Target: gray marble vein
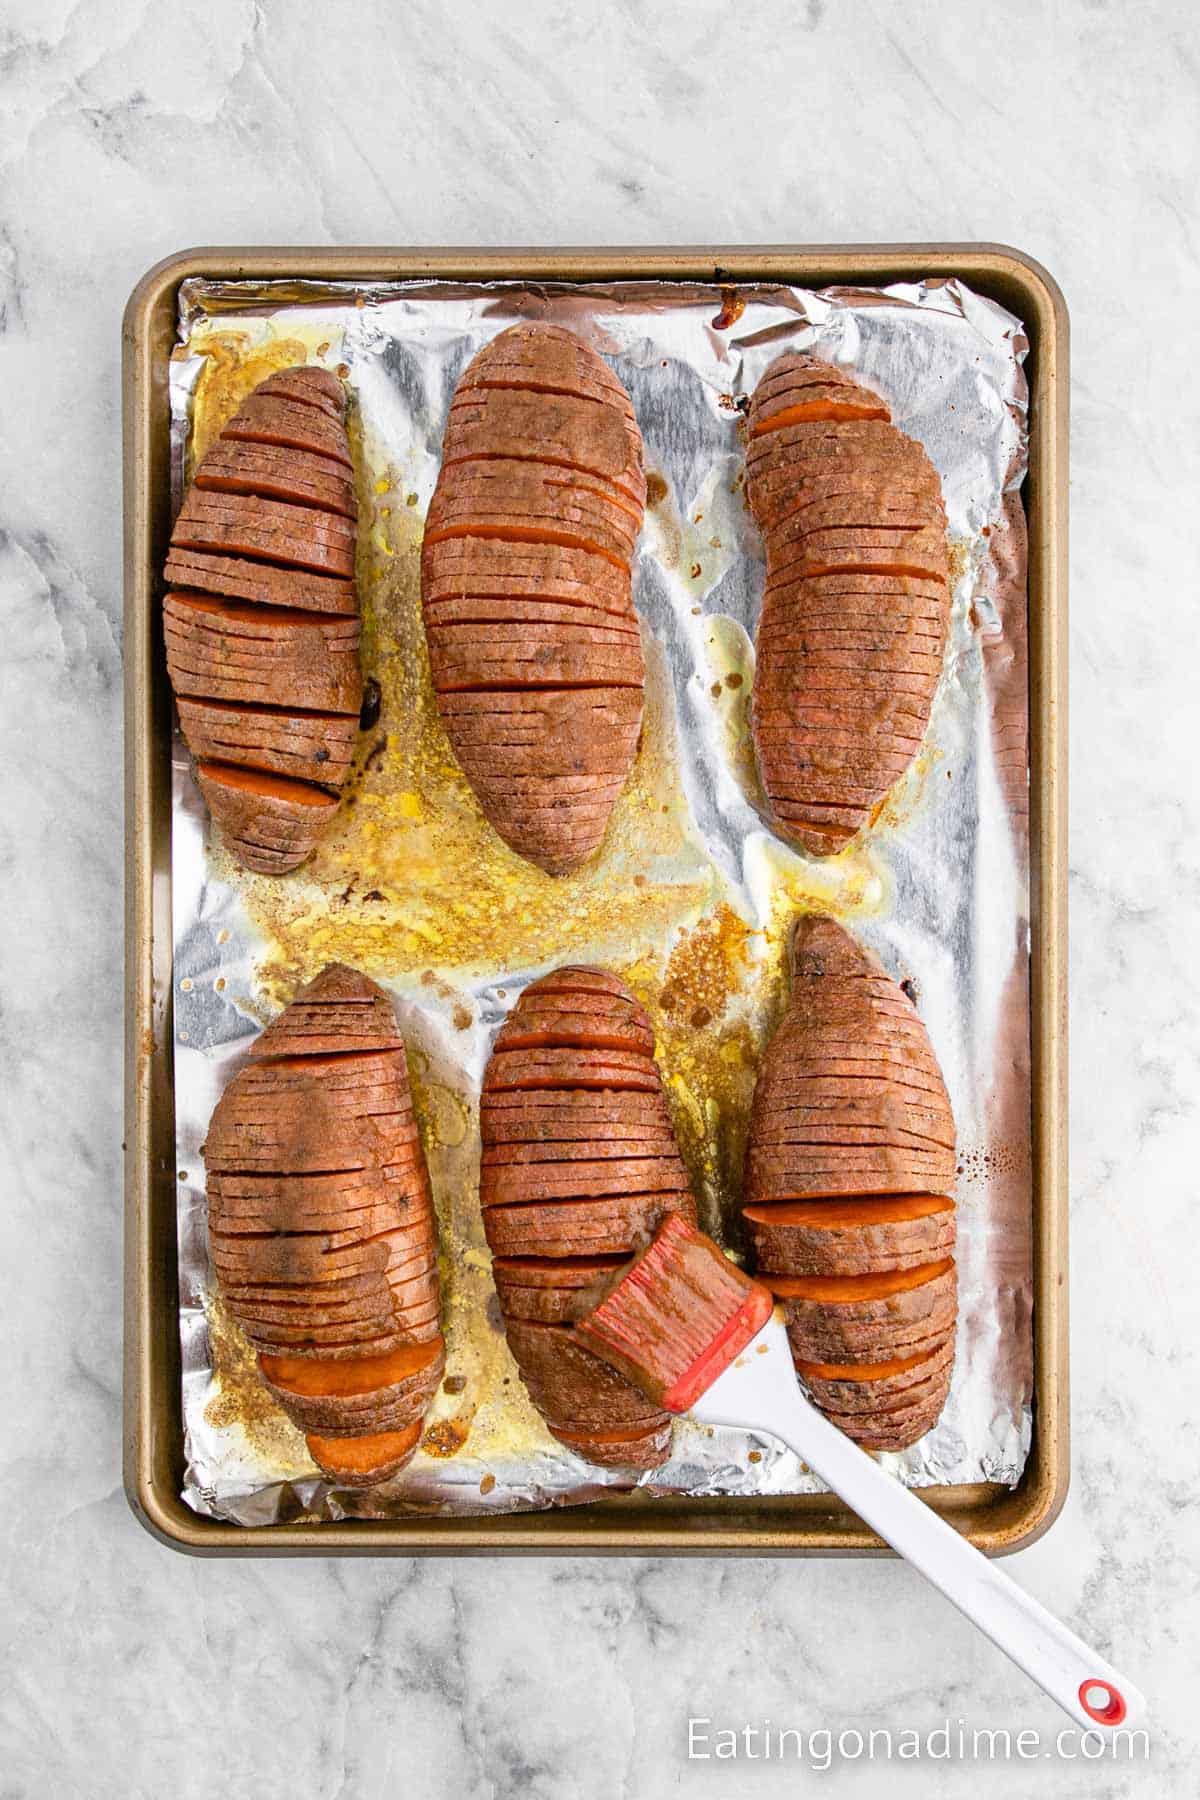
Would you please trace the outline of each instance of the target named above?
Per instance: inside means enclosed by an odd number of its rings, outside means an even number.
[[[908,1570],[886,1563],[631,1560],[198,1562],[171,1555],[134,1524],[119,1486],[121,878],[119,316],[129,289],[149,263],[188,242],[587,243],[995,238],[1028,248],[1061,279],[1073,311],[1072,946],[1074,1487],[1061,1522],[1009,1565],[1021,1581],[1143,1683],[1153,1703],[1151,1764],[924,1761],[918,1773],[852,1759],[828,1771],[838,1794],[1187,1796],[1195,1793],[1200,1552],[1195,1171],[1200,1161],[1200,797],[1195,780],[1197,357],[1200,42],[1187,0],[884,6],[664,0],[327,6],[269,0],[147,5],[101,0],[4,0],[0,33],[0,1309],[7,1366],[0,1473],[0,1797],[121,1796],[554,1797],[785,1794],[819,1779],[788,1762],[688,1760],[688,1722],[896,1730],[950,1723],[1056,1732],[1055,1709]]]

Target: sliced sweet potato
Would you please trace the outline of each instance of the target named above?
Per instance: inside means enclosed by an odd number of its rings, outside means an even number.
[[[576,334],[562,327],[538,323],[522,323],[503,331],[483,348],[467,367],[459,381],[459,391],[483,388],[510,387],[537,393],[570,394],[618,407],[632,423],[634,410],[618,377]]]
[[[351,468],[352,462],[343,420],[292,396],[259,388],[249,396],[233,419],[222,429],[221,438],[228,442],[247,442],[277,445],[324,455]]]
[[[443,450],[444,466],[471,460],[530,459],[595,475],[612,483],[638,508],[644,505],[645,491],[637,429],[630,416],[617,406],[573,395],[536,393],[527,389],[463,386],[452,405]]]
[[[486,345],[463,372],[447,424],[442,470],[428,514],[422,560],[422,594],[433,684],[450,742],[489,822],[515,851],[553,875],[571,871],[596,850],[635,753],[641,717],[644,665],[630,597],[629,569],[641,526],[645,492],[640,437],[621,383],[587,345],[558,327],[519,324]]]
[[[178,696],[179,720],[192,752],[200,760],[234,764],[249,755],[258,769],[339,791],[351,764],[357,731],[357,719],[323,712],[289,714],[243,702],[194,699]]]
[[[332,816],[351,763],[362,693],[357,602],[354,583],[357,508],[340,383],[325,370],[283,370],[255,389],[200,462],[173,530],[165,569],[164,632],[169,673],[180,704],[180,726],[201,768],[200,786],[236,857],[255,873],[285,874],[304,860]],[[278,777],[294,784],[287,792],[271,784]]]
[[[630,1427],[623,1430],[596,1429],[576,1430],[561,1426],[555,1428],[555,1435],[564,1446],[588,1462],[601,1466],[633,1471],[659,1468],[671,1452],[671,1419],[665,1416],[647,1427]]]
[[[573,1323],[588,1311],[604,1285],[622,1265],[622,1257],[616,1253],[604,1256],[546,1257],[496,1257],[493,1262],[493,1277],[504,1316],[542,1323]]]
[[[316,406],[339,422],[343,419],[345,399],[341,384],[336,375],[317,366],[301,366],[280,370],[266,378],[255,391],[260,396],[278,396]]]
[[[357,600],[354,582],[297,569],[213,553],[171,549],[163,569],[167,583],[179,590],[200,591],[270,606],[357,617]]]
[[[403,1429],[364,1436],[332,1436],[309,1433],[306,1437],[307,1446],[313,1459],[327,1479],[342,1487],[363,1488],[377,1485],[397,1474],[411,1459],[420,1441],[423,1420],[419,1419]]]
[[[789,1007],[762,1061],[751,1112],[743,1215],[752,1252],[771,1290],[785,1302],[793,1355],[813,1397],[861,1441],[892,1447],[910,1430],[919,1436],[932,1422],[929,1411],[946,1393],[956,1310],[953,1185],[955,1162],[953,1117],[936,1059],[914,1004],[839,924],[818,914],[800,918],[791,945],[792,983]],[[899,1392],[918,1380],[928,1385],[905,1402],[905,1415],[879,1423]]]
[[[575,1343],[569,1330],[625,1255],[647,1243],[666,1212],[679,1211],[694,1220],[695,1204],[673,1134],[652,1052],[654,1038],[644,1011],[621,981],[608,971],[568,965],[529,985],[501,1029],[485,1074],[481,1107],[482,1151],[480,1193],[497,1290],[511,1345],[532,1398],[562,1442],[599,1464],[633,1469],[657,1466],[669,1453],[669,1420],[619,1377],[599,1379],[597,1361]]]
[[[529,1163],[488,1164],[481,1179],[481,1196],[486,1207],[576,1199],[597,1200],[611,1196],[634,1193],[638,1196],[679,1192],[686,1184],[682,1181],[678,1155],[671,1147],[660,1156],[586,1160],[570,1159]]]
[[[522,1257],[538,1254],[568,1257],[631,1252],[650,1239],[667,1209],[692,1211],[686,1191],[675,1190],[650,1194],[622,1194],[603,1199],[549,1201],[542,1204],[512,1204],[489,1209],[484,1220],[494,1255]]]
[[[357,717],[361,703],[357,620],[267,608],[174,590],[164,600],[164,629],[177,692],[202,699],[233,700],[303,712],[326,712]]]
[[[275,446],[243,443],[218,444],[208,452],[194,479],[199,490],[261,496],[339,513],[351,520],[357,519],[357,500],[353,483],[345,467],[331,458]]]
[[[507,1325],[508,1341],[528,1391],[552,1430],[564,1427],[570,1431],[658,1425],[664,1416],[653,1402],[589,1352],[567,1327],[510,1319]]]
[[[348,1451],[312,1450],[329,1477],[364,1486],[399,1468],[410,1453],[442,1366],[436,1271],[436,1235],[428,1181],[412,1108],[404,1050],[388,998],[362,974],[336,965],[323,971],[263,1034],[255,1057],[226,1087],[210,1122],[204,1153],[208,1172],[210,1253],[227,1306],[260,1356],[263,1376],[300,1429],[361,1446]]]
[[[924,730],[940,674],[949,609],[945,516],[935,471],[921,449],[892,425],[887,403],[839,369],[791,352],[774,362],[759,385],[750,409],[746,491],[767,548],[767,595],[759,626],[750,720],[760,772],[774,823],[782,834],[816,856],[835,854],[862,827],[908,765]],[[867,604],[893,626],[886,643],[847,632],[841,643],[829,635],[836,622],[867,618]],[[836,758],[822,750],[820,728],[838,725],[843,714]],[[804,754],[798,754],[792,727],[806,727]]]
[[[791,1273],[854,1274],[925,1265],[946,1256],[954,1244],[955,1210],[952,1200],[939,1197],[904,1195],[871,1200],[793,1202],[745,1208],[744,1215],[756,1264],[761,1273],[781,1269]]]
[[[472,598],[503,598],[517,601],[541,600],[596,610],[630,624],[635,620],[628,575],[603,557],[564,545],[466,536],[425,545],[422,562],[423,603],[427,609],[448,601]]]
[[[337,799],[325,791],[306,784],[208,762],[197,769],[199,786],[212,816],[243,865],[251,871],[270,875],[287,873],[305,860],[337,806]]]
[[[923,1398],[932,1390],[930,1383],[952,1362],[954,1351],[953,1336],[948,1332],[943,1340],[934,1340],[935,1348],[924,1348],[914,1354],[877,1363],[830,1365],[799,1362],[797,1371],[814,1402],[844,1414],[874,1415],[910,1392]]]

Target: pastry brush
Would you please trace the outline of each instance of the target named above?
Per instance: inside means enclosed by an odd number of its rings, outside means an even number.
[[[748,1278],[707,1238],[676,1213],[669,1213],[651,1244],[628,1266],[575,1330],[586,1346],[671,1413],[687,1413],[698,1423],[752,1429],[780,1439],[811,1467],[873,1530],[925,1576],[1063,1708],[1080,1727],[1104,1735],[1139,1718],[1145,1703],[1137,1689],[819,1412],[800,1391],[785,1328],[768,1289]]]

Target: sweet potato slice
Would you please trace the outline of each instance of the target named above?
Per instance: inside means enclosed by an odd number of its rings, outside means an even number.
[[[222,429],[221,438],[232,443],[241,441],[282,446],[323,455],[350,468],[352,463],[343,420],[327,415],[323,409],[278,392],[264,392],[260,387],[249,396],[233,419]]]
[[[572,395],[535,393],[521,388],[461,388],[452,406],[446,432],[443,455],[444,465],[480,460],[537,458],[541,462],[599,476],[620,489],[637,509],[644,505],[645,489],[636,424],[619,407]]]
[[[629,1254],[650,1238],[667,1210],[693,1210],[688,1205],[690,1196],[682,1189],[648,1194],[625,1194],[590,1200],[563,1200],[526,1204],[511,1204],[491,1209],[484,1215],[489,1241],[495,1255],[520,1257],[538,1254],[567,1257],[606,1254]]]
[[[208,453],[195,477],[195,486],[203,491],[253,495],[340,513],[350,520],[357,519],[357,500],[353,483],[344,466],[331,458],[277,446],[234,443],[222,446],[219,442]]]
[[[596,1299],[603,1286],[622,1265],[621,1255],[552,1258],[540,1257],[518,1258],[497,1257],[493,1262],[493,1277],[504,1316],[541,1323],[572,1323],[584,1316]]]
[[[760,621],[751,711],[752,737],[772,819],[782,835],[816,856],[835,854],[868,822],[875,806],[908,766],[925,727],[940,674],[949,609],[945,516],[935,472],[921,448],[892,425],[887,403],[839,369],[789,352],[768,369],[751,404],[747,469],[749,502],[763,533],[767,555],[767,596]],[[863,640],[851,629],[840,642],[829,635],[835,621],[863,618],[868,595],[894,626],[887,642]],[[822,750],[821,727],[840,726],[836,757]],[[799,755],[792,726],[810,726]],[[910,599],[927,629],[914,632]]]
[[[552,1430],[564,1427],[569,1430],[606,1429],[660,1424],[663,1415],[653,1402],[589,1352],[568,1328],[513,1319],[508,1322],[508,1342],[530,1394]]]
[[[474,598],[506,598],[512,600],[541,600],[593,609],[631,623],[635,618],[627,574],[604,558],[581,549],[557,544],[464,536],[424,545],[422,561],[422,599],[427,610],[447,601]]]
[[[816,1302],[794,1298],[784,1302],[790,1343],[796,1358],[816,1362],[882,1359],[902,1354],[932,1335],[953,1330],[958,1312],[954,1269],[887,1298],[869,1302]],[[925,1267],[904,1273],[926,1274]],[[764,1277],[771,1285],[774,1278]]]
[[[336,965],[324,970],[262,1035],[255,1059],[229,1082],[211,1119],[204,1151],[208,1172],[210,1253],[229,1310],[260,1355],[263,1377],[300,1429],[333,1439],[378,1440],[368,1449],[347,1451],[354,1465],[330,1450],[312,1452],[325,1473],[365,1485],[400,1467],[413,1447],[442,1366],[434,1218],[423,1156],[412,1109],[404,1050],[388,998],[361,973]],[[412,1432],[407,1449],[383,1441]]]
[[[164,600],[164,629],[177,693],[191,697],[240,702],[303,712],[325,712],[357,717],[361,701],[357,621],[259,607],[197,594],[171,591]]]
[[[743,1215],[750,1247],[767,1283],[786,1306],[790,1339],[799,1370],[818,1405],[856,1421],[851,1434],[878,1448],[927,1429],[948,1385],[956,1307],[952,1186],[955,1167],[953,1118],[936,1059],[914,1004],[842,927],[819,914],[800,918],[791,945],[792,983],[789,1007],[762,1061],[751,1112]],[[879,1420],[910,1380],[929,1384],[906,1402],[905,1419]]]
[[[484,1206],[502,1206],[558,1200],[600,1200],[616,1195],[635,1193],[639,1196],[682,1191],[679,1158],[673,1147],[660,1156],[614,1158],[489,1164],[480,1189]]]
[[[344,416],[345,397],[339,380],[333,373],[316,366],[302,366],[280,370],[266,378],[254,391],[260,396],[276,396],[313,405],[340,422]]]
[[[555,1435],[564,1446],[587,1461],[600,1466],[629,1470],[650,1470],[660,1467],[670,1454],[671,1438],[671,1420],[665,1414],[663,1419],[645,1427],[630,1427],[623,1430],[574,1430],[561,1426],[555,1428]]]
[[[847,1364],[797,1364],[797,1372],[815,1403],[844,1414],[875,1415],[910,1392],[925,1397],[932,1389],[932,1381],[951,1363],[954,1353],[953,1337],[949,1333],[934,1349],[924,1349],[913,1355],[890,1359],[881,1363]]]
[[[418,1420],[401,1430],[362,1436],[331,1436],[309,1433],[306,1437],[307,1446],[314,1461],[329,1480],[345,1488],[365,1488],[377,1485],[397,1474],[411,1459],[420,1441],[422,1421]]]
[[[535,393],[574,395],[619,408],[632,423],[634,410],[617,375],[576,334],[562,327],[538,323],[521,323],[501,332],[476,355],[459,380],[459,393],[478,388],[515,388]]]
[[[955,1212],[953,1201],[939,1197],[905,1195],[872,1200],[795,1202],[745,1208],[744,1212],[756,1265],[760,1272],[855,1274],[928,1264],[949,1254],[954,1242]]]
[[[357,598],[353,582],[308,571],[214,553],[171,548],[164,567],[165,580],[178,590],[200,591],[263,605],[357,617]]]
[[[348,579],[354,576],[354,527],[351,521],[331,512],[245,494],[210,493],[194,485],[189,490],[172,533],[172,543],[180,547],[208,553],[223,552],[265,560],[316,573]]]
[[[285,713],[250,703],[178,697],[180,724],[196,759],[251,767],[339,791],[351,764],[357,732],[357,719],[325,712]]]
[[[645,668],[630,597],[629,569],[641,526],[645,492],[640,439],[628,399],[615,376],[582,341],[557,327],[519,325],[487,344],[463,373],[449,416],[441,474],[427,518],[422,560],[422,594],[433,684],[448,738],[488,820],[513,849],[551,874],[569,873],[597,849],[637,747]]]
[[[254,872],[276,875],[289,872],[305,860],[337,806],[336,797],[305,783],[213,763],[203,763],[197,770],[199,785],[212,817],[244,866]]]

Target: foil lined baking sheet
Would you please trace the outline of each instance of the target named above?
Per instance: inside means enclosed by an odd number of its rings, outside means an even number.
[[[945,1073],[958,1127],[960,1316],[954,1387],[937,1429],[889,1462],[910,1485],[1018,1481],[1029,1449],[1032,1393],[1026,564],[1021,487],[1026,462],[1026,337],[1018,319],[956,281],[826,291],[640,282],[599,285],[258,282],[185,282],[171,380],[174,493],[245,394],[275,368],[317,360],[346,378],[359,498],[364,673],[379,684],[379,716],[362,734],[343,808],[309,863],[282,881],[246,875],[213,836],[178,732],[173,771],[174,1000],[180,1296],[188,1503],[198,1511],[250,1526],[284,1519],[512,1511],[583,1502],[630,1481],[570,1456],[543,1428],[506,1349],[478,1207],[478,1091],[494,1032],[527,981],[564,961],[597,961],[621,973],[649,1009],[666,1090],[706,1227],[735,1250],[741,1164],[757,1061],[785,1002],[784,957],[790,921],[813,906],[841,917],[914,992]],[[646,722],[637,761],[598,857],[571,877],[552,879],[513,855],[486,825],[443,736],[432,697],[419,610],[418,552],[454,383],[480,344],[518,318],[544,318],[575,329],[609,359],[630,392],[644,436],[650,500],[633,584],[647,650]],[[314,1471],[300,1434],[270,1398],[209,1277],[201,1146],[214,1102],[263,1024],[329,960],[360,966],[396,997],[439,1217],[447,1370],[414,1462],[389,1484],[363,1495],[334,1489]],[[814,350],[884,393],[898,425],[923,443],[942,478],[955,587],[949,648],[925,745],[869,831],[826,862],[789,850],[766,826],[747,721],[764,556],[743,496],[743,408],[767,365],[786,348]],[[636,1483],[650,1494],[755,1495],[816,1491],[821,1483],[769,1437],[679,1422],[669,1463]]]

